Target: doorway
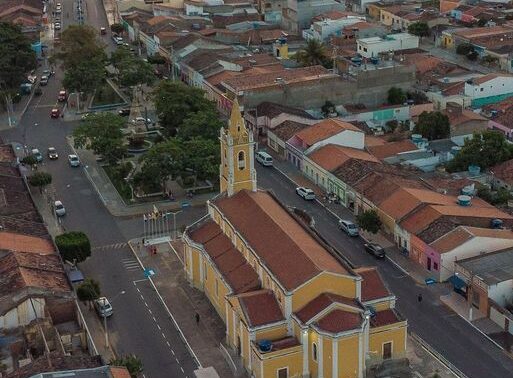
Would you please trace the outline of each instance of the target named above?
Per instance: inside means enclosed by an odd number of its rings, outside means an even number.
[[[427,268],[430,272],[432,269],[432,261],[430,257],[428,257],[427,260]]]

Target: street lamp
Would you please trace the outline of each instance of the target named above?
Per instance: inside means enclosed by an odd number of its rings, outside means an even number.
[[[105,312],[102,314],[104,321],[105,341],[105,347],[109,349],[110,348],[109,341],[108,331],[107,324],[107,316]],[[127,292],[125,291],[124,290],[120,292],[111,299],[111,307],[114,300],[121,295],[123,295]],[[104,296],[103,301],[103,306],[105,306],[105,300],[106,298]]]

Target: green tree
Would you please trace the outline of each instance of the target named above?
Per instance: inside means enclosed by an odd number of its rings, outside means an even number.
[[[160,124],[168,135],[176,135],[177,130],[181,127],[183,123],[191,114],[201,111],[216,113],[216,109],[214,103],[205,98],[204,93],[201,89],[190,87],[180,82],[166,80],[162,80],[154,92],[154,96],[156,112],[158,116]]]
[[[381,226],[381,221],[376,211],[374,210],[367,210],[362,213],[357,215],[356,219],[359,226],[362,229],[375,235],[379,230]]]
[[[205,179],[215,179],[219,173],[220,156],[219,151],[219,141],[213,139],[196,138],[185,142],[184,141],[183,148],[185,159],[183,165],[187,168],[192,169],[196,175],[198,179],[204,180]]]
[[[89,149],[98,155],[102,155],[106,162],[112,165],[116,164],[118,160],[122,158],[126,151],[126,147],[123,143],[123,135],[121,130],[125,122],[123,118],[111,113],[97,113],[91,115],[79,126],[73,131],[74,143],[76,147]]]
[[[447,170],[451,172],[458,171],[467,170],[470,165],[476,165],[484,169],[513,158],[513,146],[507,141],[502,133],[494,130],[485,130],[480,133],[474,133],[473,137],[466,140],[464,145],[455,157],[447,165]]]
[[[111,25],[110,28],[113,33],[120,34],[124,32],[125,30],[123,25],[119,23],[115,23]]]
[[[393,105],[397,105],[402,104],[407,100],[407,96],[405,92],[400,88],[395,87],[391,87],[388,92],[388,103]]]
[[[30,185],[34,186],[39,188],[40,192],[42,192],[43,188],[52,183],[52,176],[50,173],[44,172],[37,172],[28,177],[28,181]]]
[[[178,130],[177,137],[178,137],[184,140],[188,140],[196,137],[215,140],[219,137],[220,130],[223,126],[223,123],[220,119],[216,111],[210,109],[205,111],[200,111],[190,114],[183,122]]]
[[[18,90],[19,86],[26,78],[26,74],[37,67],[36,56],[30,45],[30,42],[22,32],[20,27],[10,23],[0,22],[0,88],[7,90]]]
[[[428,24],[426,22],[418,21],[420,22],[415,22],[409,25],[408,28],[408,33],[421,37],[428,36],[430,32]]]
[[[149,64],[162,65],[167,63],[166,59],[162,56],[157,54],[150,56],[149,55],[147,59]]]
[[[141,360],[137,356],[133,355],[128,355],[119,357],[115,359],[111,359],[109,362],[109,365],[114,366],[122,366],[126,367],[130,374],[131,378],[136,378],[143,370],[143,365]]]
[[[474,52],[474,48],[471,44],[467,43],[462,43],[458,45],[456,49],[456,53],[460,55],[467,55],[472,52]]]
[[[152,65],[134,56],[128,48],[118,48],[111,54],[111,62],[118,71],[118,77],[121,85],[127,87],[142,84],[146,84],[151,85],[156,79]]]
[[[418,121],[414,128],[413,132],[421,135],[429,140],[444,139],[450,137],[450,125],[449,118],[444,114],[438,111],[431,112],[422,112],[419,117]]]
[[[177,139],[172,139],[165,142],[154,145],[142,158],[140,171],[134,175],[134,184],[138,187],[143,188],[162,188],[166,180],[171,177],[177,177],[184,167],[185,156],[183,150],[183,146],[181,141]]]
[[[37,160],[34,155],[28,155],[23,158],[22,157],[21,163],[23,164],[33,166],[31,165],[37,164]]]
[[[311,39],[307,41],[307,45],[296,53],[296,57],[297,62],[304,66],[323,65],[329,65],[330,60],[325,47],[323,43],[318,41],[315,39]]]
[[[76,292],[79,300],[85,302],[90,302],[95,300],[99,298],[101,294],[99,282],[90,278],[86,278],[77,288]]]
[[[77,231],[73,231],[58,235],[55,239],[55,243],[63,259],[71,262],[75,261],[77,263],[81,262],[91,255],[91,247],[90,242],[86,234],[82,232]]]
[[[86,94],[91,94],[103,83],[106,76],[106,72],[104,68],[104,61],[97,59],[91,59],[88,61],[84,61],[66,70],[64,75],[63,86],[69,91],[82,92]]]

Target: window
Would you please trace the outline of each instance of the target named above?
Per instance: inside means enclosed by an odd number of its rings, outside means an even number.
[[[207,270],[207,265],[205,262],[203,265],[204,274],[204,278],[206,282],[208,278],[207,276],[208,268]]]
[[[218,281],[216,278],[215,283],[215,297],[217,298],[219,295],[219,288]]]
[[[368,51],[367,48],[364,48],[364,52],[367,52]]]
[[[476,290],[473,290],[472,293],[472,305],[478,309],[479,309],[480,295]]]
[[[238,164],[239,170],[241,170],[245,169],[245,155],[243,151],[240,151],[238,155]]]
[[[484,88],[480,88],[480,91],[483,92],[484,90]]]
[[[277,370],[277,378],[288,378],[288,367],[284,367],[286,368],[281,368]]]
[[[224,160],[223,158],[224,162],[224,165],[226,168],[227,164],[227,153],[225,148],[224,151]]]
[[[316,343],[312,343],[312,359],[315,361],[317,361],[317,347]]]
[[[433,265],[433,269],[437,271],[438,271],[438,263],[434,262]]]
[[[390,359],[392,356],[392,342],[387,342],[383,344],[383,359]]]

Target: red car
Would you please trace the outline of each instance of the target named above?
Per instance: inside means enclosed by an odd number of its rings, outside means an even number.
[[[51,118],[59,118],[60,114],[60,110],[56,108],[55,108],[51,110]]]
[[[65,102],[67,97],[67,94],[65,90],[61,90],[58,95],[58,101],[61,102]]]

